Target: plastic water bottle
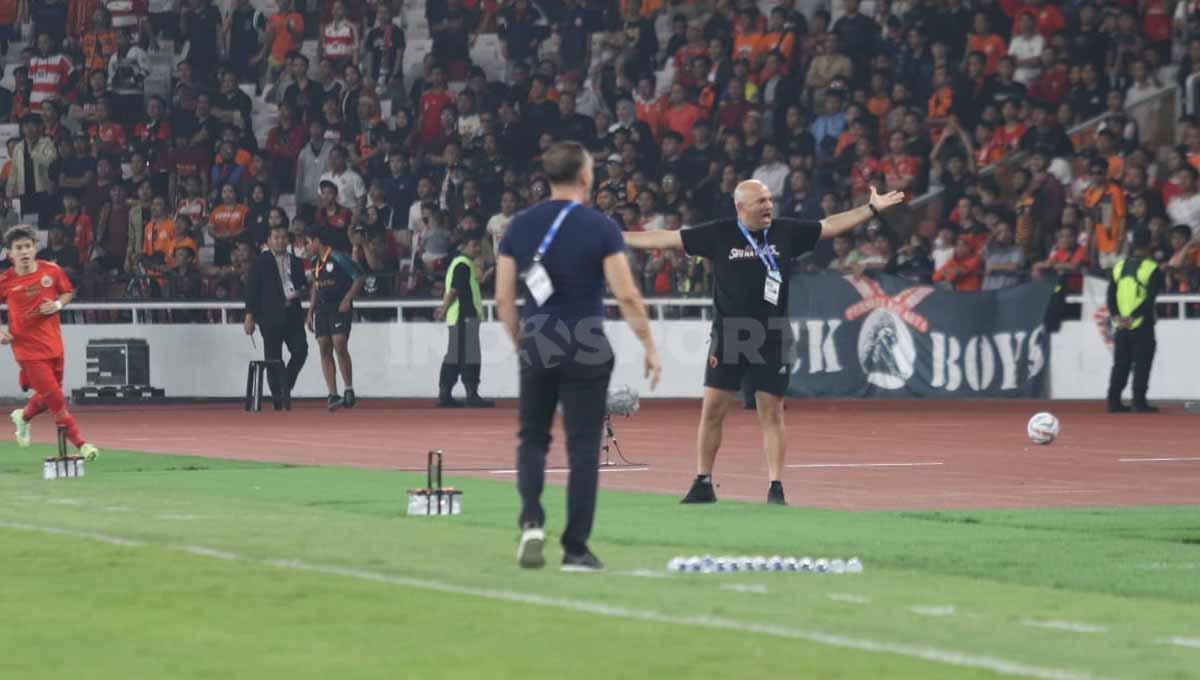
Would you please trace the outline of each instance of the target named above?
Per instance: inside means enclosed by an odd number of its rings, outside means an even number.
[[[830,571],[836,574],[843,574],[846,570],[846,565],[845,561],[839,558],[833,558],[830,563]]]
[[[814,570],[813,562],[811,558],[806,556],[801,558],[798,562],[798,570],[804,572],[810,572]]]
[[[753,571],[765,571],[767,567],[767,561],[764,557],[760,556],[756,556],[752,559]]]
[[[852,557],[847,561],[846,568],[846,572],[854,574],[861,573],[863,572],[863,565],[858,557]]]
[[[685,559],[681,557],[674,557],[668,561],[667,567],[668,571],[675,572],[682,571],[683,566],[685,562]]]
[[[781,557],[776,554],[768,559],[768,570],[772,572],[779,572],[783,571],[783,561]]]
[[[699,558],[693,557],[689,557],[685,562],[685,567],[684,571],[691,572],[699,572],[701,569],[701,562]]]
[[[784,570],[790,572],[794,572],[798,571],[798,560],[794,557],[787,557],[783,559]]]
[[[818,558],[814,564],[815,570],[819,573],[825,573],[829,571],[829,563],[827,559],[823,558]]]

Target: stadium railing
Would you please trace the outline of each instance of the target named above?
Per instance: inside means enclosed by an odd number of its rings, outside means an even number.
[[[241,323],[243,303],[230,301],[94,302],[79,301],[72,304],[66,311],[69,315],[63,322],[70,323],[137,325],[152,324]],[[362,322],[395,323],[412,323],[433,322],[432,312],[441,305],[439,300],[361,300],[354,303]],[[645,301],[652,320],[690,319],[697,320],[712,320],[712,300],[708,298],[650,298]],[[1200,319],[1200,293],[1190,294],[1165,294],[1158,297],[1158,311],[1161,318],[1180,319]],[[610,318],[619,318],[619,308],[616,300],[608,299],[604,301],[605,314]],[[155,312],[195,312],[210,313],[196,319],[180,319],[168,314],[155,314]],[[496,320],[495,301],[483,300],[484,320]],[[1078,305],[1084,302],[1083,295],[1071,295],[1066,298],[1068,304]],[[109,313],[98,319],[86,319],[86,313]],[[374,316],[369,312],[385,312]]]
[[[241,323],[244,304],[236,301],[161,301],[157,302],[127,301],[95,302],[77,301],[63,312],[68,315],[63,323],[112,324],[132,325],[159,324]],[[432,312],[440,306],[440,300],[359,300],[354,303],[354,308],[364,322],[402,323],[421,322],[432,322]],[[712,298],[652,298],[645,301],[651,320],[686,318],[708,320],[712,318]],[[484,320],[497,320],[494,300],[483,300]],[[605,314],[616,319],[620,308],[615,300],[608,299],[604,301]],[[179,318],[170,314],[154,314],[157,312],[200,312],[204,316]],[[88,319],[91,313],[95,313],[96,319]],[[368,312],[385,312],[375,316]]]

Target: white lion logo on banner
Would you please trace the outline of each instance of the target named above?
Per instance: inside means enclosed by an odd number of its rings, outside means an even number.
[[[923,333],[928,331],[928,320],[913,309],[935,291],[933,287],[917,287],[906,289],[893,297],[888,295],[876,281],[863,277],[846,276],[846,280],[864,299],[845,311],[846,320],[852,321],[866,315],[860,330],[857,346],[859,362],[869,383],[884,389],[895,390],[904,386],[915,370],[916,346],[908,325]]]

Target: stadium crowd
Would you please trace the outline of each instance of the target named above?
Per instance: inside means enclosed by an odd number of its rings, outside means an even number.
[[[496,245],[514,213],[548,196],[539,154],[558,138],[582,140],[597,159],[595,205],[626,230],[680,229],[733,212],[732,190],[741,179],[758,178],[773,191],[779,216],[819,218],[862,202],[870,185],[918,196],[934,190],[940,207],[908,227],[875,221],[818,249],[803,266],[852,273],[880,270],[965,291],[1010,287],[1030,277],[1061,276],[1076,290],[1082,273],[1112,267],[1135,229],[1149,229],[1171,291],[1195,291],[1200,283],[1200,121],[1183,117],[1174,142],[1157,146],[1133,107],[1200,71],[1200,14],[1195,0],[1105,0],[1059,4],[1045,0],[877,0],[867,12],[854,0],[841,0],[833,15],[803,2],[616,0],[450,0],[423,4],[381,0],[0,0],[0,49],[12,78],[0,93],[0,122],[9,125],[0,226],[32,221],[48,233],[41,256],[65,266],[87,297],[239,298],[252,258],[273,223],[288,225],[298,255],[310,226],[332,228],[370,276],[364,297],[441,297],[444,268],[462,243],[478,239],[480,283],[489,291]],[[653,251],[633,261],[646,296],[706,295],[710,277],[705,261]],[[475,43],[493,33],[503,47],[492,65],[472,62]],[[1104,120],[1075,135],[1068,131],[1100,115]],[[984,171],[1002,161],[1010,167],[1004,174]]]

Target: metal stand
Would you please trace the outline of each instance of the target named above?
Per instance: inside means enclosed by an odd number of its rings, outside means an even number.
[[[645,464],[632,462],[625,457],[621,451],[614,430],[611,414],[606,414],[604,424],[605,432],[602,450],[604,454],[604,458],[600,464],[600,467],[637,466],[641,466]],[[614,449],[621,463],[613,463],[611,454]]]
[[[67,452],[67,441],[66,430],[65,426],[58,426],[57,433],[58,456],[44,459],[43,479],[49,480],[54,479],[82,477],[85,473],[83,457],[77,456],[69,456]]]

